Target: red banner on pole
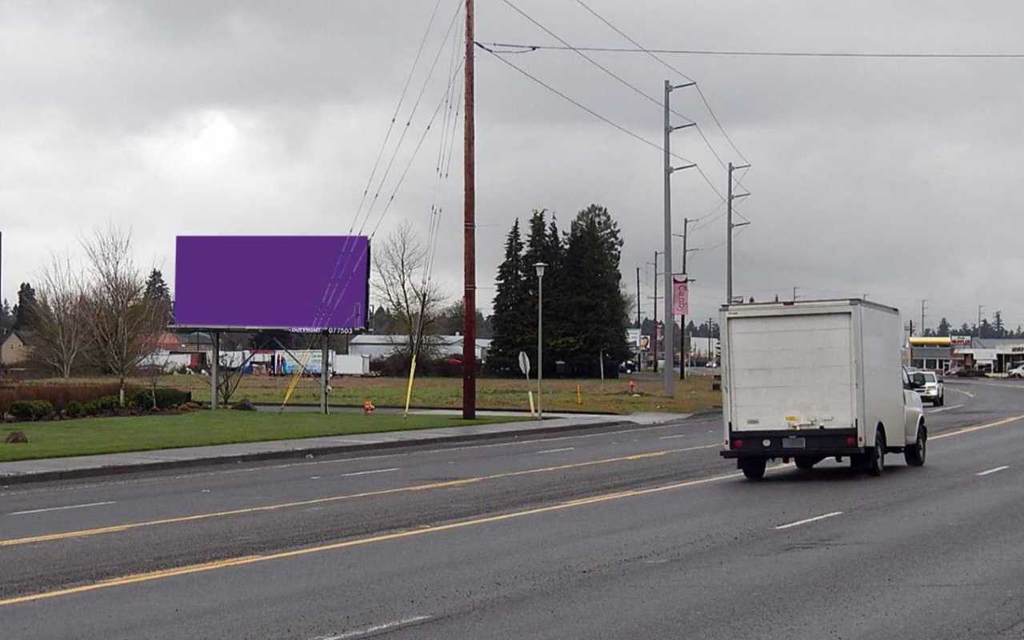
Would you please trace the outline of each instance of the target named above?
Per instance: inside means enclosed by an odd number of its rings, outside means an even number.
[[[689,315],[688,294],[688,281],[686,277],[677,277],[673,276],[673,312],[675,316],[684,316]]]

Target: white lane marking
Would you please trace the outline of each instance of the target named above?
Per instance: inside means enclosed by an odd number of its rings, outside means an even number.
[[[845,512],[837,511],[790,523],[776,526],[775,530],[782,530],[811,523],[833,517],[843,514]]]
[[[1009,467],[1008,465],[1004,465],[975,474],[978,476],[984,476],[992,474],[1008,469]]]
[[[538,451],[534,454],[544,454],[562,452],[571,451],[575,450],[575,447],[567,447],[563,448],[553,449]]]
[[[954,405],[946,407],[939,408],[935,408],[927,410],[927,413],[937,413],[956,409],[961,408],[965,406],[965,404],[957,404],[959,405]]]
[[[99,502],[65,506],[12,512],[6,515],[24,515],[55,511],[86,508],[105,505],[114,504],[116,501],[105,501],[103,502]]]
[[[960,393],[968,397],[973,399],[975,396],[973,393],[950,387],[948,389],[953,392]]]
[[[370,470],[364,471],[347,473],[343,474],[339,474],[339,477],[350,477],[383,473],[398,471],[400,468],[387,468],[385,469]]]
[[[320,476],[312,476],[311,475],[310,480],[316,480],[320,479]]]
[[[672,439],[686,437],[690,434],[679,434],[675,435],[663,436],[659,437],[659,440]]]
[[[431,619],[431,616],[416,616],[387,623],[380,624],[336,635],[319,637],[315,640],[348,640],[358,638],[408,625],[425,621]]]
[[[312,460],[274,465],[259,465],[247,468],[150,477],[134,478],[130,480],[111,480],[102,482],[86,483],[57,487],[49,487],[24,491],[10,491],[0,492],[0,496],[59,493],[99,487],[136,485],[215,476],[222,476],[285,469],[302,466],[349,463],[362,461],[414,456],[424,454],[434,454],[465,450],[515,446],[540,442],[551,442],[563,440],[593,438],[619,434],[658,430],[683,426],[677,423],[646,425],[638,424],[631,428],[615,431],[534,439],[500,443],[438,448],[405,453],[397,453],[319,460]],[[679,422],[686,422],[690,424],[701,424],[714,421],[707,419],[683,419]]]

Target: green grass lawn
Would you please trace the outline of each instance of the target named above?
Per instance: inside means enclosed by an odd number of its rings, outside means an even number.
[[[202,411],[180,415],[158,415],[112,418],[89,418],[76,420],[7,424],[0,426],[0,462],[44,458],[86,455],[313,437],[486,424],[513,421],[517,418],[497,417],[466,421],[454,416],[410,415],[407,419],[399,415],[377,413],[371,416],[350,412],[326,416],[314,413],[272,413],[223,410],[215,412]],[[30,441],[26,444],[3,444],[7,434],[16,430],[23,431]]]

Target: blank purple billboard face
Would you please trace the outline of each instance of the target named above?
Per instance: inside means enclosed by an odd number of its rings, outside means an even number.
[[[176,245],[175,320],[177,325],[211,328],[268,328],[300,331],[362,329],[366,327],[369,292],[369,240],[363,236],[178,236]]]

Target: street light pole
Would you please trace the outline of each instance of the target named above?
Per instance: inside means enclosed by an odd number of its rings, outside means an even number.
[[[542,322],[543,290],[543,279],[546,263],[539,262],[534,265],[538,279],[538,332],[537,355],[537,381],[538,385],[537,402],[537,412],[539,421],[543,419],[542,404],[543,357],[542,354]]]

